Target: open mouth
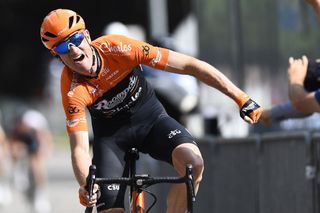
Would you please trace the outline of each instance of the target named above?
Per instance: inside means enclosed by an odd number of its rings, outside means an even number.
[[[76,62],[78,62],[83,60],[85,56],[83,55],[85,54],[82,54],[76,58],[72,59]]]

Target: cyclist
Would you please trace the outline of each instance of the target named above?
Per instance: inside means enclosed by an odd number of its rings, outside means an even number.
[[[33,109],[22,110],[22,112],[17,114],[13,126],[11,135],[9,136],[11,149],[11,154],[15,170],[14,171],[14,182],[18,190],[25,187],[27,195],[32,194],[28,198],[30,199],[34,212],[50,212],[51,205],[47,196],[46,189],[47,180],[45,168],[45,160],[51,148],[51,144],[52,136],[46,119],[44,115],[38,111]],[[23,177],[16,172],[21,172],[18,167],[21,162],[26,163],[30,166],[30,178],[23,182]],[[29,178],[29,174],[27,174],[26,178]]]
[[[12,195],[11,190],[9,184],[9,176],[8,178],[10,162],[9,151],[9,145],[7,140],[7,136],[2,126],[1,117],[1,110],[0,112],[0,207],[11,204],[12,199]]]
[[[125,190],[120,185],[120,189],[108,190],[108,186],[100,186],[101,196],[97,199],[96,193],[90,201],[85,188],[88,169],[91,163],[89,148],[88,126],[85,113],[86,107],[90,113],[94,136],[93,149],[93,162],[97,167],[97,177],[115,177],[124,175],[124,157],[125,151],[134,146],[142,152],[147,153],[156,159],[171,163],[180,175],[185,175],[185,165],[189,163],[193,165],[196,191],[200,183],[204,167],[201,154],[194,139],[186,129],[167,114],[155,95],[151,85],[147,83],[138,66],[142,64],[170,72],[191,75],[205,83],[217,89],[235,101],[241,109],[240,113],[245,121],[252,124],[258,121],[262,108],[220,72],[212,66],[195,58],[162,48],[155,47],[147,43],[129,38],[121,35],[108,35],[100,37],[92,41],[89,33],[81,16],[72,10],[64,9],[57,9],[50,12],[44,19],[41,26],[40,35],[44,46],[50,50],[52,54],[60,59],[65,64],[61,76],[61,95],[66,117],[66,127],[70,138],[72,162],[75,177],[80,185],[79,196],[81,204],[88,206],[97,206],[98,212],[123,212]],[[186,193],[183,185],[172,186],[167,199],[167,212],[177,213],[186,211]]]

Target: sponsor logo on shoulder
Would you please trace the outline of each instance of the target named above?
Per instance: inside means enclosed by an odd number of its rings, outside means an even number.
[[[75,106],[69,106],[68,109],[69,114],[74,114],[80,112],[80,110]]]
[[[151,60],[150,64],[154,67],[159,61],[160,63],[160,61],[162,57],[162,55],[159,49],[157,51],[157,56]]]
[[[112,45],[108,42],[103,42],[105,43],[101,43],[100,47],[104,52],[111,53],[122,53],[129,52],[133,49],[132,48],[131,44],[126,44],[121,42],[117,45]]]
[[[142,45],[142,50],[143,54],[147,57],[149,56],[150,48],[148,45],[144,45],[143,47]]]

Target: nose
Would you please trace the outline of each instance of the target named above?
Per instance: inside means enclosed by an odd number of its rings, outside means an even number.
[[[79,48],[75,45],[71,43],[69,45],[69,51],[72,52],[76,52]]]

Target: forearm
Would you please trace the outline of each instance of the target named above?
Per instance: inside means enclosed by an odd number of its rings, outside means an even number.
[[[72,163],[74,174],[79,184],[80,185],[84,185],[86,182],[86,178],[88,174],[89,167],[91,163],[90,163],[91,161],[89,153],[85,152],[85,151],[80,149],[78,150],[76,149],[72,154]]]
[[[295,105],[305,98],[306,97],[308,93],[307,92],[304,88],[302,84],[295,84],[291,83],[290,85],[289,83],[288,95],[291,102]]]
[[[248,100],[248,98],[242,98],[247,95],[240,89],[236,86],[221,72],[211,65],[203,61],[199,60],[195,58],[171,51],[169,55],[168,61],[166,69],[168,71],[176,73],[192,75],[193,76],[202,82],[210,86],[215,88],[234,100],[241,107],[244,103],[244,99]]]
[[[79,184],[80,185],[84,185],[86,182],[86,178],[88,174],[89,168],[91,164],[91,158],[89,150],[89,141],[87,132],[78,132],[78,133],[70,135],[71,151],[71,157],[74,174]]]
[[[306,117],[312,114],[313,113],[306,113],[297,111],[293,106],[291,102],[284,102],[286,103],[279,104],[272,107],[271,110],[272,120],[277,122],[288,119],[293,118],[301,118]]]
[[[243,95],[245,94],[245,93],[232,83],[224,74],[219,71],[214,67],[205,62],[201,61],[198,63],[198,67],[194,68],[194,70],[199,70],[197,71],[192,72],[192,76],[193,75],[201,81],[206,84],[217,89],[237,102],[240,106],[244,103],[238,103],[239,102],[238,98]]]

